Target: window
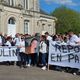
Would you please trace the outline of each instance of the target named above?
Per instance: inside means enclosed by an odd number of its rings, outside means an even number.
[[[45,24],[42,24],[42,29],[44,32],[45,28]]]
[[[11,1],[12,0],[8,0],[9,6]]]
[[[24,34],[28,34],[29,32],[29,21],[25,20],[24,23]]]
[[[10,6],[15,6],[15,0],[8,0]]]
[[[28,0],[24,0],[24,8],[27,9],[28,9]]]
[[[48,29],[51,33],[52,31],[52,27],[49,23],[48,28]]]
[[[15,19],[14,18],[10,18],[8,21],[8,24],[15,24]]]
[[[7,32],[8,36],[12,35],[12,37],[14,37],[16,33],[16,23],[15,25],[16,21],[14,17],[10,17],[12,18],[9,18],[8,23]]]

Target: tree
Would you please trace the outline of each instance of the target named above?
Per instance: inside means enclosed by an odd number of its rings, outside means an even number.
[[[71,29],[72,30],[76,33],[79,33],[80,31],[80,14],[77,12],[66,7],[62,6],[61,7],[54,9],[56,10],[52,12],[51,15],[56,17],[58,19],[56,25],[56,32],[59,33],[64,33]]]

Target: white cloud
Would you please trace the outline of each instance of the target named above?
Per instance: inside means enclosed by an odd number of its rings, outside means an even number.
[[[50,4],[54,2],[55,3],[65,5],[78,5],[76,3],[71,0],[44,0],[49,4]]]

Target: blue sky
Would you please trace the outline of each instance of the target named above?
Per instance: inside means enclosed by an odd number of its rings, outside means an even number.
[[[53,9],[54,11],[56,7],[57,8],[62,5],[63,5],[76,11],[80,12],[80,0],[40,0],[40,4],[41,10],[42,8],[45,12],[49,13],[53,11]]]

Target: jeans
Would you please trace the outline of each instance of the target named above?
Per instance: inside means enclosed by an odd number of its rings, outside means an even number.
[[[35,52],[32,56],[32,63],[33,65],[37,65],[38,59],[38,54],[36,53]]]
[[[22,65],[26,65],[27,57],[25,53],[21,52],[19,53],[21,64],[20,62],[20,67]]]
[[[41,61],[44,67],[45,65],[46,67],[46,53],[42,53],[42,57]]]
[[[28,54],[27,57],[27,64],[31,64],[31,60],[32,62],[31,58],[31,54]]]

